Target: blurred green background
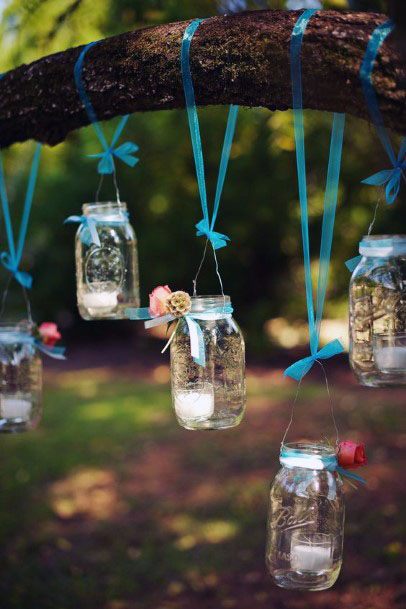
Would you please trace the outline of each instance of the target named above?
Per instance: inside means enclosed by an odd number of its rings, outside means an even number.
[[[219,261],[226,291],[232,296],[238,318],[246,332],[251,351],[261,353],[270,346],[263,330],[266,320],[280,316],[289,321],[306,318],[293,133],[291,113],[242,108],[240,114],[217,227],[232,238],[231,244],[219,252]],[[138,113],[131,117],[123,138],[133,140],[140,145],[140,163],[133,170],[119,162],[118,174],[121,196],[128,204],[139,241],[141,287],[144,306],[152,287],[167,283],[174,289],[190,289],[205,243],[195,237],[194,225],[201,215],[185,111]],[[79,212],[83,203],[93,200],[98,182],[95,162],[84,156],[101,148],[91,127],[71,134],[66,142],[53,148],[44,148],[23,267],[33,273],[35,284],[30,296],[36,320],[54,319],[68,335],[88,335],[90,324],[80,323],[76,310],[73,247],[75,227],[62,225],[65,217]],[[216,1],[89,0],[3,0],[1,25],[2,49],[1,67],[3,71],[53,52],[136,28],[176,20],[216,14],[219,5]],[[328,296],[325,315],[330,318],[346,316],[348,275],[343,261],[356,254],[359,238],[366,232],[381,194],[376,188],[362,185],[359,181],[389,164],[372,126],[363,121],[348,117],[346,130],[335,237]],[[324,187],[326,174],[331,116],[315,112],[307,112],[306,125],[311,239],[316,271]],[[226,117],[226,108],[212,107],[200,111],[209,192],[213,198]],[[20,216],[33,144],[14,145],[4,153],[7,181],[16,222]],[[380,203],[374,232],[399,232],[403,218],[400,197],[395,205]],[[208,256],[200,284],[200,293],[211,293],[218,290],[212,259]],[[92,324],[91,335],[127,332],[129,325],[124,324]],[[23,301],[18,287],[13,283],[7,313],[24,312]],[[357,2],[364,8],[385,9],[386,2]],[[113,184],[107,178],[101,198],[113,197]],[[283,7],[285,2],[250,2],[250,6]],[[325,7],[348,8],[346,0],[325,2]],[[0,273],[2,286],[8,278],[2,267]],[[110,134],[116,123],[112,121],[105,127]]]

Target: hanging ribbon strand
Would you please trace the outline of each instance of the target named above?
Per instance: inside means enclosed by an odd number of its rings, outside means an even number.
[[[392,169],[386,169],[378,172],[363,180],[362,183],[377,186],[382,186],[386,185],[385,190],[386,202],[391,205],[397,198],[400,188],[401,178],[406,179],[404,172],[406,168],[406,138],[403,138],[397,157],[393,148],[380,111],[378,101],[372,81],[372,75],[375,62],[380,48],[387,37],[394,29],[393,21],[389,20],[378,26],[371,34],[359,73],[364,94],[372,120],[375,126],[377,133],[393,167]]]
[[[303,35],[307,25],[315,10],[310,9],[303,12],[296,22],[292,33],[290,50],[291,72],[293,100],[294,131],[296,147],[296,156],[298,179],[304,261],[306,299],[309,325],[310,355],[294,363],[285,370],[284,374],[298,381],[309,371],[317,360],[329,358],[342,352],[343,347],[339,340],[335,339],[319,350],[320,328],[321,324],[327,287],[337,201],[345,118],[345,114],[334,114],[332,129],[324,204],[319,266],[316,296],[316,312],[314,306],[311,267],[307,193],[302,94],[301,51]]]
[[[186,27],[181,46],[181,69],[187,112],[198,185],[203,217],[196,225],[197,232],[196,237],[205,236],[211,243],[215,250],[226,246],[230,240],[227,235],[214,231],[215,224],[217,217],[231,150],[239,108],[235,105],[230,106],[221,157],[213,209],[211,220],[208,206],[204,162],[198,115],[190,66],[190,48],[193,37],[203,19],[195,19]]]
[[[1,154],[0,157],[0,195],[4,218],[8,247],[8,251],[3,251],[0,256],[1,263],[24,288],[31,288],[32,284],[32,277],[27,273],[19,269],[24,247],[36,183],[38,174],[42,145],[37,143],[32,162],[24,204],[23,211],[17,243],[15,246],[14,233],[11,218],[8,198],[5,181],[3,164]]]
[[[129,114],[122,117],[115,131],[110,146],[108,143],[102,128],[98,121],[96,113],[85,88],[82,74],[84,61],[87,51],[98,43],[97,40],[86,45],[82,50],[75,64],[74,71],[74,77],[77,89],[96,134],[103,148],[103,152],[95,154],[87,155],[90,158],[100,159],[98,165],[98,173],[102,175],[111,174],[115,173],[115,157],[129,166],[133,167],[140,161],[134,154],[140,149],[134,142],[128,141],[117,147],[115,147],[129,118]]]

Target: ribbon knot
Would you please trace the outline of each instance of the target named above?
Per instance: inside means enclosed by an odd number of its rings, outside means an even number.
[[[32,278],[30,274],[26,272],[19,270],[18,265],[8,252],[3,252],[0,257],[0,260],[2,264],[24,288],[30,289],[32,286]]]
[[[216,250],[226,246],[230,239],[227,235],[214,231],[210,227],[207,219],[203,218],[202,220],[198,222],[195,226],[197,230],[196,236],[206,236],[211,243],[214,249]]]
[[[93,244],[100,248],[101,244],[97,229],[97,223],[95,219],[88,216],[81,215],[83,216],[72,215],[67,218],[64,222],[64,224],[69,223],[77,223],[81,224],[89,230],[88,234],[82,232],[81,238],[82,242],[89,246]]]
[[[284,375],[292,378],[297,381],[300,381],[311,369],[317,360],[327,359],[343,352],[344,350],[343,346],[338,339],[334,339],[315,353],[301,359],[291,365],[284,371]]]
[[[108,147],[104,152],[101,153],[86,155],[90,158],[96,158],[100,159],[97,170],[99,174],[105,175],[114,173],[115,169],[114,156],[129,166],[134,167],[139,162],[139,158],[133,155],[139,150],[138,145],[130,141],[126,141],[115,149],[113,145]]]
[[[387,204],[393,204],[399,193],[401,180],[403,172],[406,168],[406,162],[404,158],[404,152],[403,154],[403,158],[400,158],[403,151],[401,149],[399,153],[398,158],[392,169],[382,170],[370,176],[361,182],[365,184],[377,186],[382,186],[386,184],[385,193]]]

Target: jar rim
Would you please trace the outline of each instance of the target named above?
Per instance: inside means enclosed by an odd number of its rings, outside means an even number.
[[[369,257],[386,257],[397,256],[406,254],[406,234],[396,234],[394,235],[367,235],[363,237],[359,245],[359,251],[362,256]]]
[[[127,203],[120,201],[105,201],[101,202],[89,202],[82,205],[82,210],[84,215],[99,214],[107,214],[113,212],[123,212],[127,211]]]
[[[0,333],[17,332],[29,332],[31,333],[36,324],[29,320],[22,320],[18,321],[0,321]]]
[[[328,444],[320,442],[312,442],[300,441],[298,442],[294,442],[282,443],[281,448],[281,453],[284,449],[291,450],[310,455],[327,456],[331,456],[336,455],[336,448]]]
[[[201,312],[207,309],[221,307],[225,306],[229,307],[231,304],[231,300],[229,295],[216,294],[218,295],[197,295],[191,297],[192,307],[192,312]]]

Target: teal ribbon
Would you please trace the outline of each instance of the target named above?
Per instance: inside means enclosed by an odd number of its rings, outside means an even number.
[[[306,469],[319,470],[326,470],[332,472],[336,472],[343,476],[361,483],[366,484],[366,480],[360,476],[341,467],[338,463],[337,455],[312,455],[297,449],[290,449],[283,445],[280,454],[280,463],[284,466],[290,468],[301,467]]]
[[[87,233],[83,230],[81,237],[82,242],[89,246],[93,244],[99,247],[101,246],[101,244],[97,229],[97,223],[95,219],[91,217],[83,215],[81,216],[76,215],[72,215],[67,218],[64,222],[64,224],[71,223],[78,223],[82,225],[89,230]]]
[[[54,359],[62,360],[66,360],[65,353],[65,347],[59,347],[55,346],[51,347],[44,344],[39,340],[32,337],[32,342],[37,349],[48,356]]]
[[[214,249],[225,247],[230,240],[228,236],[214,231],[229,160],[231,148],[235,130],[239,107],[231,104],[229,110],[220,163],[212,215],[211,220],[208,205],[203,154],[198,115],[190,66],[190,49],[193,36],[203,19],[195,19],[186,27],[182,41],[181,50],[181,69],[186,105],[197,179],[203,218],[195,225],[197,230],[196,237],[205,236],[211,243]]]
[[[362,183],[377,186],[386,184],[385,192],[387,203],[391,205],[399,194],[401,178],[405,179],[404,171],[406,168],[406,137],[402,140],[399,152],[397,158],[393,148],[380,111],[378,101],[372,81],[372,74],[375,62],[380,48],[387,37],[394,29],[394,24],[390,19],[375,28],[370,37],[367,47],[360,69],[359,73],[364,94],[370,113],[378,135],[393,167],[392,169],[382,170],[363,180]]]
[[[172,322],[183,318],[187,324],[189,331],[192,358],[196,364],[205,367],[206,363],[204,339],[202,330],[197,320],[213,320],[226,318],[232,315],[233,309],[231,305],[225,305],[220,307],[214,307],[203,312],[190,312],[180,318],[178,318],[170,314],[155,317],[151,315],[149,308],[144,307],[140,308],[127,308],[125,311],[126,316],[132,320],[145,321],[145,327],[148,329],[152,327]],[[173,335],[176,330],[176,327],[173,333],[166,346],[170,344]]]
[[[358,265],[362,258],[361,254],[356,256],[350,259],[345,262],[345,265],[350,272],[352,273]]]
[[[140,161],[134,154],[140,149],[134,142],[128,141],[117,147],[115,147],[130,116],[128,115],[123,116],[120,121],[113,136],[110,146],[98,121],[97,116],[84,85],[82,74],[85,56],[88,50],[99,42],[95,41],[84,46],[74,66],[74,77],[77,90],[82,101],[95,132],[103,148],[103,152],[95,154],[87,155],[90,158],[100,159],[97,168],[99,175],[111,174],[115,172],[115,166],[114,157],[120,160],[129,166],[133,167]]]
[[[1,263],[24,288],[30,289],[32,285],[32,276],[18,268],[20,264],[24,248],[28,225],[39,168],[40,157],[42,145],[37,143],[33,158],[25,197],[22,217],[18,236],[17,247],[15,244],[13,228],[11,218],[8,198],[5,181],[3,164],[1,154],[0,157],[0,195],[4,218],[8,245],[8,251],[1,252],[0,259]]]
[[[335,339],[319,350],[319,335],[327,288],[337,200],[345,119],[345,114],[334,113],[333,120],[324,204],[321,241],[320,248],[320,259],[317,282],[316,307],[316,313],[314,308],[310,253],[307,189],[302,94],[301,51],[303,36],[307,25],[315,10],[310,9],[304,11],[298,19],[293,29],[290,46],[290,57],[293,103],[294,131],[296,147],[296,156],[301,216],[301,227],[303,246],[306,296],[309,328],[310,350],[310,356],[297,361],[286,369],[284,374],[296,380],[300,380],[312,367],[316,360],[328,358],[342,352],[344,349],[339,340]]]

